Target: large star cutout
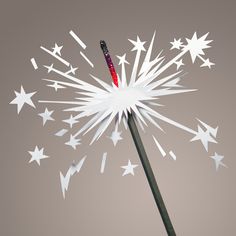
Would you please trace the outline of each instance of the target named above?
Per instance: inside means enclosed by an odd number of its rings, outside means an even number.
[[[70,126],[71,129],[73,126],[73,124],[80,122],[78,121],[71,115],[70,114],[70,118],[63,120],[63,122],[68,123]]]
[[[56,54],[60,55],[61,57],[61,48],[62,50],[63,46],[58,46],[55,42],[55,46],[51,49],[53,49],[53,53]]]
[[[31,156],[31,158],[29,162],[30,163],[34,161],[36,161],[40,167],[40,160],[45,159],[50,157],[43,154],[44,150],[44,148],[41,148],[40,151],[37,145],[34,150],[35,151],[29,151],[29,152]]]
[[[175,37],[173,42],[169,42],[173,45],[172,46],[170,50],[176,49],[180,49],[181,48],[183,43],[181,42],[181,38],[177,40],[176,41]]]
[[[189,49],[191,57],[193,64],[197,56],[205,54],[203,50],[204,49],[211,47],[211,46],[207,45],[213,40],[206,40],[208,33],[199,38],[197,38],[197,33],[195,32],[192,38],[192,39],[185,38],[188,44],[187,45],[183,50],[187,49],[188,51]]]
[[[124,176],[130,174],[134,176],[134,168],[135,168],[139,165],[132,165],[130,160],[129,159],[128,164],[129,165],[123,166],[120,167],[122,168],[126,171],[124,171],[122,176]]]
[[[128,39],[134,46],[131,51],[136,51],[134,50],[141,51],[146,51],[144,47],[145,42],[141,42],[140,38],[139,37],[138,35],[137,37],[137,41],[132,40]]]
[[[80,139],[76,139],[73,135],[70,135],[70,140],[64,144],[71,146],[74,150],[76,150],[76,146],[81,144],[80,141]]]
[[[118,141],[123,139],[121,136],[121,132],[120,132],[116,130],[114,130],[109,138],[111,139],[115,147]]]
[[[26,93],[22,85],[21,87],[21,89],[20,93],[16,91],[14,91],[16,96],[15,99],[14,99],[9,103],[12,104],[16,104],[17,106],[17,114],[18,112],[18,115],[21,110],[25,103],[35,108],[35,106],[32,101],[31,98],[36,92],[28,93]]]
[[[126,59],[126,54],[122,55],[124,56],[117,56],[117,57],[119,60],[119,65],[124,64],[129,64],[129,63]]]
[[[224,156],[219,155],[215,152],[214,156],[211,156],[211,157],[215,162],[216,167],[216,171],[217,171],[220,165],[224,167],[228,167],[222,162],[222,158],[223,160]]]
[[[54,110],[50,111],[46,108],[45,107],[45,111],[42,113],[37,114],[43,118],[43,126],[47,123],[45,122],[52,120],[50,121],[54,121],[54,117],[53,119],[51,116],[54,111],[52,111]]]

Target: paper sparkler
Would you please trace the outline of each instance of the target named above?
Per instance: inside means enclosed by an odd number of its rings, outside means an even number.
[[[165,58],[160,52],[154,59],[151,59],[155,36],[155,32],[146,51],[144,46],[145,42],[142,42],[138,36],[136,40],[129,40],[133,46],[132,51],[137,52],[132,67],[131,77],[127,80],[126,65],[130,64],[126,59],[126,54],[118,57],[121,68],[120,76],[116,71],[104,41],[101,41],[101,46],[109,69],[113,80],[113,84],[107,83],[91,74],[90,75],[100,86],[96,86],[76,77],[76,68],[66,59],[62,57],[61,51],[63,46],[59,46],[55,43],[53,50],[48,49],[43,46],[39,47],[67,68],[63,71],[59,70],[52,64],[49,66],[45,65],[50,76],[54,72],[53,78],[45,78],[48,87],[52,88],[57,92],[58,90],[72,88],[76,89],[76,95],[75,99],[71,101],[64,100],[39,100],[38,102],[46,104],[62,104],[72,106],[63,110],[77,115],[70,114],[69,118],[63,120],[64,125],[69,125],[70,129],[65,128],[55,131],[55,136],[63,138],[67,135],[68,140],[64,143],[76,150],[77,146],[81,144],[81,136],[96,128],[95,133],[90,144],[91,144],[100,138],[115,119],[115,129],[109,138],[110,138],[115,146],[122,138],[117,128],[123,123],[125,128],[129,128],[154,197],[167,231],[168,235],[175,235],[174,229],[172,225],[156,182],[137,128],[136,123],[143,129],[148,122],[163,132],[163,130],[157,121],[163,121],[194,136],[190,141],[200,141],[207,152],[209,143],[217,143],[216,139],[217,135],[218,127],[214,128],[202,121],[198,119],[197,130],[195,130],[169,118],[154,109],[154,106],[162,106],[159,102],[163,96],[168,96],[195,91],[197,89],[186,89],[179,83],[184,75],[181,69],[184,65],[183,58],[189,53],[194,64],[197,59],[202,62],[201,67],[206,67],[211,68],[214,64],[209,59],[205,59],[205,49],[210,48],[209,44],[212,40],[207,40],[208,33],[198,38],[197,33],[193,34],[192,38],[186,38],[186,44],[183,43],[181,39],[173,39],[171,50],[179,50],[178,54],[167,62]],[[21,86],[20,92],[15,91],[15,98],[9,103],[17,106],[18,115],[26,104],[37,109],[32,99],[36,92],[28,92]],[[61,189],[64,197],[69,185],[70,179],[75,173],[79,173],[87,157],[83,157],[77,164],[73,163],[68,169],[67,173],[64,175],[60,172]],[[44,147],[39,148],[36,144],[34,151],[28,151],[31,156],[30,163],[34,161],[39,165],[41,160],[43,161],[49,157],[44,152]],[[81,57],[87,62],[90,67],[94,68],[92,61],[88,58],[86,50],[87,46],[71,29],[70,34],[82,49],[80,52]],[[56,121],[52,110],[48,110],[46,106],[44,112],[37,113],[43,120],[42,124],[46,126],[48,121]],[[217,171],[220,166],[227,167],[222,160],[225,157],[216,153],[210,156],[215,163]],[[134,175],[134,169],[138,165],[132,165],[129,159],[127,166],[121,166],[124,170],[123,176],[129,174]],[[155,143],[160,152],[163,157],[167,155],[165,148],[161,145],[154,135],[152,135]],[[72,126],[77,123],[79,119],[86,119],[86,123],[75,132]],[[100,172],[104,173],[107,156],[107,152],[103,152]],[[36,58],[32,57],[30,60],[35,71],[40,68]],[[171,149],[168,154],[176,161],[176,155]],[[168,69],[173,66],[178,70],[168,74]],[[141,56],[144,52],[144,59],[141,63]],[[61,79],[55,79],[55,75],[59,75]],[[162,72],[167,72],[167,75],[162,76]]]

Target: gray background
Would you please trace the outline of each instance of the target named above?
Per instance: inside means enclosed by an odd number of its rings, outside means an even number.
[[[0,235],[7,236],[97,235],[101,236],[130,235],[166,235],[165,230],[141,166],[135,170],[136,176],[122,177],[121,165],[125,165],[129,158],[134,163],[140,164],[138,157],[129,132],[123,130],[123,140],[114,148],[110,140],[104,136],[111,134],[111,128],[97,143],[90,147],[86,144],[92,135],[84,136],[84,144],[75,151],[63,144],[66,140],[57,138],[52,135],[62,126],[61,119],[67,118],[68,114],[60,112],[62,106],[46,106],[55,110],[53,115],[58,121],[49,123],[42,129],[42,119],[36,114],[43,111],[45,106],[37,103],[38,99],[56,97],[74,98],[74,91],[70,90],[55,94],[45,84],[41,79],[49,76],[42,67],[35,72],[29,60],[34,56],[39,65],[49,64],[55,61],[40,50],[40,45],[50,48],[56,42],[63,45],[62,54],[80,68],[77,76],[89,82],[93,80],[86,75],[92,70],[81,58],[79,54],[80,48],[69,35],[68,31],[72,29],[87,43],[86,55],[95,63],[94,74],[108,82],[110,77],[105,65],[98,43],[100,39],[105,39],[108,43],[116,64],[115,55],[121,55],[132,47],[126,38],[135,39],[137,34],[144,40],[149,40],[156,29],[158,38],[155,44],[155,54],[163,48],[165,55],[170,58],[175,54],[169,49],[174,37],[191,37],[194,31],[203,34],[210,31],[209,38],[213,39],[212,48],[206,51],[209,58],[217,64],[211,71],[206,68],[199,68],[199,61],[192,65],[190,59],[185,59],[185,70],[189,72],[183,84],[200,90],[194,93],[173,96],[162,100],[166,107],[158,108],[162,113],[196,130],[197,125],[196,116],[214,127],[219,125],[218,144],[210,144],[209,153],[206,152],[200,142],[188,143],[192,136],[167,124],[161,123],[167,134],[162,133],[150,126],[145,132],[141,134],[177,235],[215,235],[236,235],[235,216],[235,201],[236,197],[235,184],[235,157],[234,153],[235,113],[235,1],[81,1],[1,1],[0,9],[1,41],[1,87],[1,121],[0,125],[1,137],[0,192]],[[80,173],[72,177],[65,201],[62,197],[59,179],[59,170],[65,174],[73,159],[77,161],[86,153],[88,157]],[[14,90],[19,91],[21,83],[27,92],[39,91],[33,98],[37,110],[26,105],[17,116],[15,105],[8,105],[14,97]],[[40,168],[36,163],[28,164],[30,157],[28,151],[33,150],[35,146],[45,147],[45,153],[52,158],[42,161]],[[162,158],[150,135],[155,134],[166,150],[173,150],[177,156],[177,161],[173,161],[170,157]],[[213,159],[209,158],[215,151],[225,156],[224,161],[230,168],[221,168],[216,173]],[[108,151],[108,160],[104,175],[99,174],[101,158],[103,151]]]

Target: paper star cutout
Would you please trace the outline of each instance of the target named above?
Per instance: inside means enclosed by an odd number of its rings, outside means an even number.
[[[211,132],[207,129],[205,132],[198,124],[198,131],[195,137],[190,140],[191,142],[193,141],[200,140],[202,143],[206,150],[207,152],[208,150],[208,144],[209,142],[216,143],[218,142],[211,136]]]
[[[177,66],[177,71],[180,67],[180,66],[184,65],[183,60],[182,62],[182,58],[181,60],[175,62],[175,63]]]
[[[56,54],[60,55],[61,57],[61,48],[62,50],[63,46],[58,46],[55,42],[55,46],[51,49],[53,49],[53,53]]]
[[[224,156],[219,155],[215,152],[214,156],[211,156],[211,157],[215,162],[216,167],[216,171],[217,171],[220,165],[224,167],[228,167],[222,162],[222,158],[223,160]]]
[[[82,144],[80,143],[80,139],[76,139],[73,135],[70,135],[70,140],[64,144],[71,146],[75,151],[77,145],[78,145]]]
[[[54,88],[57,93],[58,89],[60,89],[67,88],[61,85],[56,82],[52,83],[54,84],[49,84],[46,86]]]
[[[203,50],[204,49],[211,47],[211,46],[207,45],[213,40],[205,40],[208,34],[208,33],[199,38],[197,38],[197,33],[195,32],[192,38],[193,39],[190,39],[186,38],[188,44],[187,45],[183,50],[187,49],[188,51],[189,49],[191,57],[193,64],[197,56],[205,54]]]
[[[210,62],[209,59],[206,59],[202,65],[199,67],[206,67],[206,66],[210,68],[211,70],[211,66],[215,65],[215,63]]]
[[[41,148],[40,151],[37,145],[34,150],[35,151],[29,151],[29,152],[31,156],[31,158],[29,162],[30,163],[34,161],[36,161],[40,167],[40,160],[45,159],[50,157],[43,154],[44,150],[44,148]]]
[[[48,70],[47,74],[48,73],[50,73],[54,68],[53,69],[53,64],[52,64],[49,66],[44,65],[44,68],[45,66]]]
[[[67,74],[71,73],[75,75],[75,72],[78,68],[75,67],[74,69],[71,64],[70,66],[70,70],[65,74]]]
[[[137,36],[137,41],[132,40],[128,39],[134,46],[132,50],[130,51],[136,51],[134,50],[141,51],[146,51],[144,47],[145,42],[141,42],[139,36]]]
[[[124,176],[130,174],[134,176],[134,168],[135,168],[139,165],[132,165],[130,160],[129,159],[128,164],[129,165],[123,166],[120,167],[123,168],[125,170],[122,176]]]
[[[116,130],[114,130],[109,138],[111,139],[115,147],[118,141],[123,139],[121,136],[121,132],[120,132]]]
[[[73,126],[73,124],[80,122],[78,121],[71,115],[70,114],[70,118],[63,120],[63,122],[68,123],[70,126],[71,129]]]
[[[129,63],[126,59],[126,54],[122,55],[124,56],[117,56],[117,57],[119,60],[119,65],[124,64],[129,64]]]
[[[47,121],[52,120],[50,121],[54,121],[54,117],[53,119],[51,116],[54,111],[52,111],[54,110],[50,111],[46,108],[45,107],[45,111],[42,113],[37,114],[43,118],[43,127],[45,125]]]
[[[176,41],[175,37],[173,42],[169,42],[173,45],[172,46],[170,50],[176,49],[180,49],[180,46],[181,48],[183,43],[181,42],[181,38],[177,40]]]
[[[21,87],[21,89],[20,93],[16,91],[14,91],[16,96],[15,99],[14,99],[9,103],[12,104],[16,104],[17,106],[17,114],[18,112],[18,115],[21,110],[25,103],[35,108],[35,106],[32,101],[31,98],[36,92],[28,93],[26,93],[22,85]]]

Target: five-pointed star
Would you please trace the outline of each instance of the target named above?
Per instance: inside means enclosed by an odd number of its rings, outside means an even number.
[[[205,132],[198,124],[198,132],[197,132],[195,137],[194,137],[189,141],[193,142],[192,141],[200,140],[205,148],[206,150],[207,152],[208,150],[208,144],[209,142],[216,143],[218,142],[211,136],[211,133],[208,128]]]
[[[40,160],[45,159],[50,157],[43,154],[44,150],[44,148],[41,148],[40,151],[37,145],[34,150],[35,151],[29,151],[29,152],[31,156],[31,158],[29,162],[30,163],[34,161],[36,161],[40,167]]]
[[[61,85],[57,83],[59,82],[55,82],[52,84],[51,84],[46,85],[55,89],[55,91],[58,91],[58,89],[67,88]]]
[[[184,65],[183,60],[182,62],[182,58],[181,60],[175,62],[175,63],[177,66],[177,71],[180,67],[180,66]]]
[[[70,140],[64,144],[71,146],[75,151],[77,145],[78,145],[82,144],[80,143],[80,139],[76,139],[73,135],[70,135]]]
[[[132,40],[128,39],[134,46],[132,50],[130,51],[136,51],[134,50],[141,51],[146,51],[144,47],[144,44],[147,42],[143,41],[145,42],[141,42],[139,36],[137,36],[137,41]]]
[[[37,114],[43,118],[43,127],[48,120],[54,121],[53,120],[55,119],[51,117],[51,116],[54,111],[52,111],[54,110],[50,111],[46,108],[45,107],[45,111],[42,113]]]
[[[181,38],[177,40],[176,41],[175,37],[173,42],[169,42],[173,45],[172,46],[170,50],[176,49],[180,49],[181,48],[183,43],[181,42]]]
[[[210,62],[209,59],[206,59],[202,65],[199,67],[205,67],[206,66],[210,68],[211,70],[211,66],[215,65],[215,63]]]
[[[115,147],[118,141],[123,139],[121,136],[121,132],[120,132],[116,130],[114,130],[111,135],[111,136],[108,137],[112,140],[112,141],[114,145]]]
[[[56,54],[60,55],[61,57],[61,48],[62,50],[63,46],[58,46],[56,42],[55,45],[52,49],[53,49],[53,53]]]
[[[217,171],[220,165],[226,167],[227,167],[221,160],[225,157],[220,155],[219,155],[215,152],[214,156],[211,156],[211,157],[215,162],[216,167],[216,171]]]
[[[118,60],[119,58],[119,65],[124,64],[129,64],[129,63],[126,59],[126,54],[122,55],[124,56],[119,56],[117,55]]]
[[[35,106],[32,101],[31,98],[36,92],[28,93],[26,93],[23,87],[24,86],[21,86],[21,90],[19,94],[19,92],[14,91],[16,96],[15,99],[14,99],[9,103],[12,104],[16,104],[17,106],[17,112],[19,115],[19,113],[24,105],[26,103],[31,106],[35,108]]]
[[[71,129],[73,126],[73,124],[80,122],[76,120],[75,117],[74,118],[71,114],[70,117],[70,118],[63,120],[63,122],[68,123],[70,126]]]
[[[121,168],[122,168],[126,171],[124,171],[122,176],[124,176],[130,174],[134,175],[134,168],[135,168],[139,165],[132,165],[130,159],[128,162],[128,165],[125,166],[121,166]]]

